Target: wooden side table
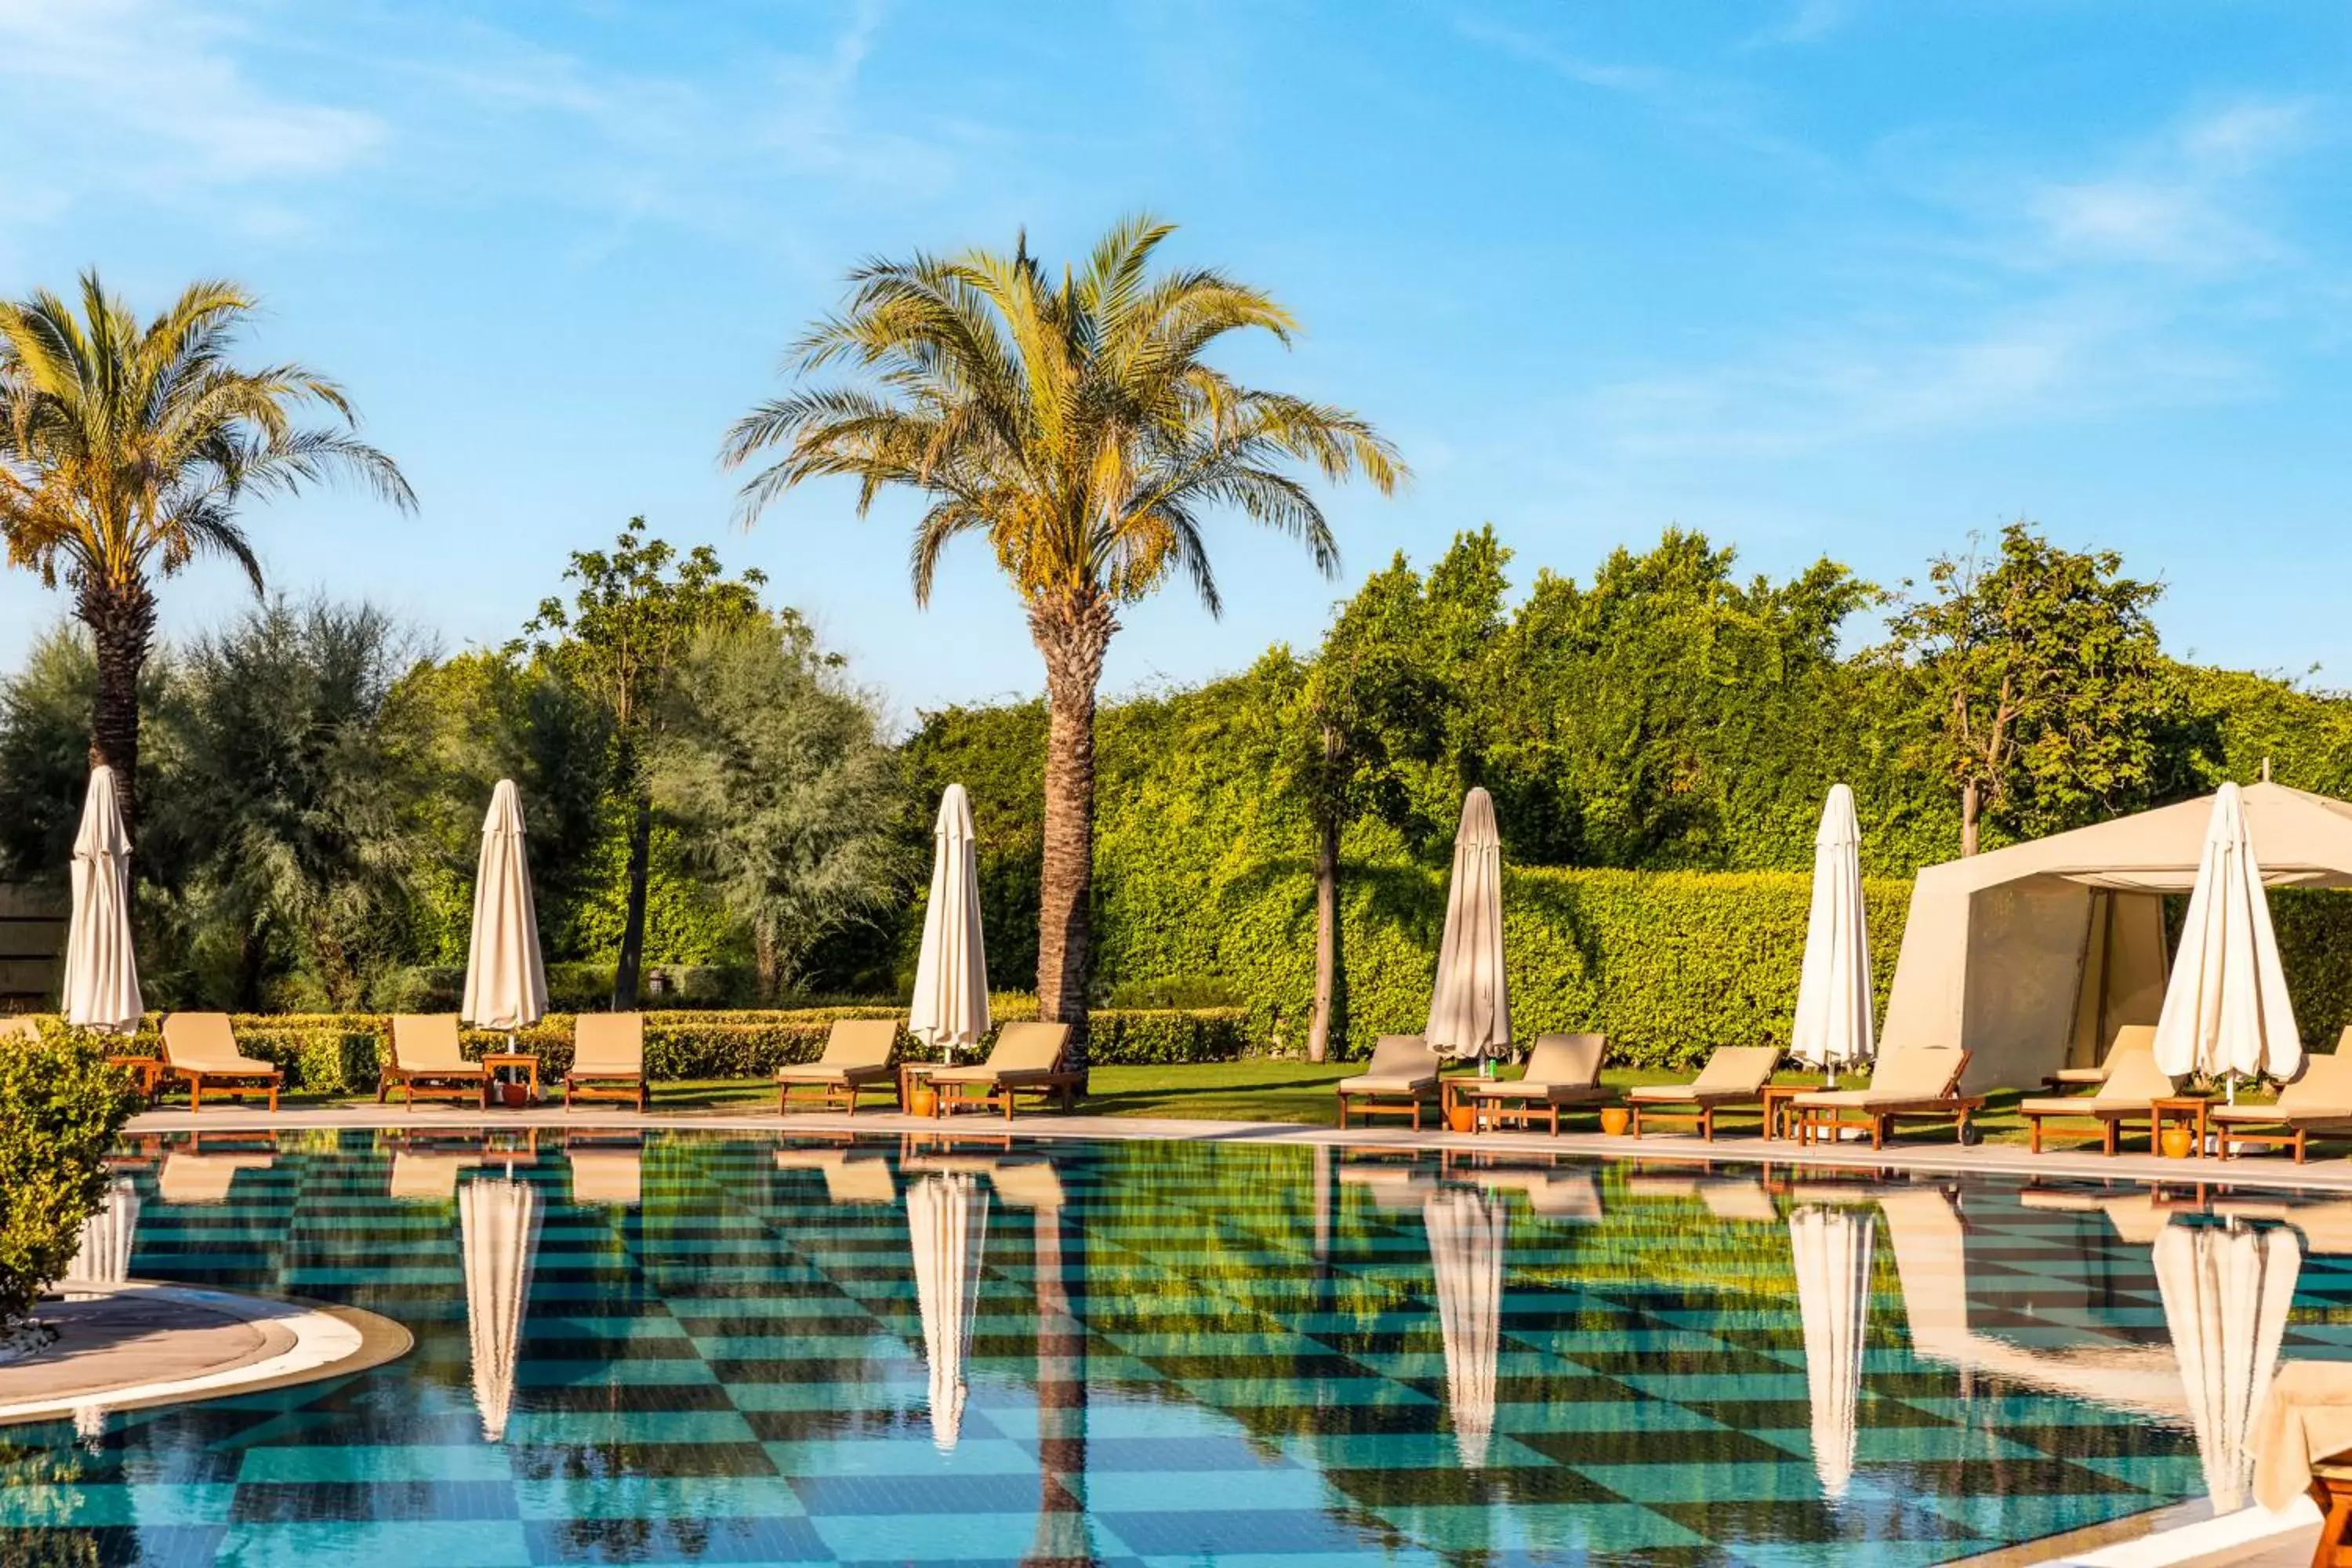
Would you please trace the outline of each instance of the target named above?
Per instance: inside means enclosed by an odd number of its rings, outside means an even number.
[[[1799,1138],[1791,1102],[1798,1095],[1812,1091],[1811,1086],[1768,1083],[1761,1090],[1762,1120],[1762,1135],[1766,1140]]]
[[[539,1057],[535,1054],[520,1052],[486,1052],[479,1059],[495,1079],[503,1071],[525,1073],[530,1103],[536,1104],[540,1099]]]
[[[138,1092],[151,1103],[159,1099],[164,1076],[164,1064],[160,1058],[142,1055],[111,1055],[105,1058],[108,1066],[124,1069],[131,1073]]]
[[[2210,1100],[2200,1096],[2174,1096],[2152,1100],[2150,1129],[2151,1152],[2160,1153],[2161,1133],[2167,1125],[2177,1123],[2188,1127],[2192,1134],[2191,1158],[2204,1158],[2208,1136]]]

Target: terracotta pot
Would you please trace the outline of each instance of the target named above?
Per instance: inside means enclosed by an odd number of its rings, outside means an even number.
[[[494,1085],[494,1100],[497,1104],[509,1109],[520,1109],[528,1106],[530,1101],[529,1085],[523,1082],[501,1081]]]
[[[911,1109],[914,1115],[921,1117],[934,1117],[937,1113],[938,1094],[936,1089],[926,1085],[918,1084],[911,1092]]]
[[[2191,1129],[2175,1122],[2166,1126],[2160,1135],[2159,1142],[2163,1157],[2176,1160],[2189,1158],[2192,1149],[2193,1136]]]
[[[1458,1133],[1469,1133],[1475,1131],[1475,1111],[1470,1106],[1455,1105],[1447,1114],[1448,1124],[1453,1131]]]
[[[1600,1111],[1600,1121],[1603,1133],[1612,1136],[1622,1136],[1627,1133],[1631,1125],[1631,1111],[1624,1107],[1606,1107]]]

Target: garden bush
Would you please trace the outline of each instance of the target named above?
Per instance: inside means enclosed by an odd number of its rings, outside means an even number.
[[[102,1159],[138,1102],[123,1074],[105,1065],[106,1047],[89,1036],[50,1026],[35,1040],[0,1042],[0,1330],[13,1328],[28,1313],[47,1283],[62,1276],[77,1252],[82,1221],[104,1203],[109,1179]]]

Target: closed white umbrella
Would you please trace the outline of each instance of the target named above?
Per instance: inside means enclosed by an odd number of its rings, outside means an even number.
[[[130,1277],[130,1261],[142,1203],[131,1181],[120,1176],[110,1184],[102,1207],[83,1220],[78,1251],[59,1285],[68,1299],[105,1292],[126,1283]]]
[[[510,1414],[522,1325],[526,1314],[541,1226],[541,1201],[531,1184],[511,1179],[479,1179],[465,1184],[457,1195],[474,1394],[487,1441],[502,1441]]]
[[[1817,834],[1809,921],[1790,1048],[1795,1058],[1825,1070],[1833,1087],[1839,1068],[1868,1060],[1874,1053],[1873,979],[1859,858],[1859,829],[1852,791],[1843,782],[1831,787]]]
[[[529,871],[525,833],[519,792],[510,779],[497,784],[484,825],[478,874],[462,1017],[475,1027],[512,1032],[535,1025],[548,1011],[547,986]]]
[[[1495,1424],[1507,1220],[1504,1205],[1482,1192],[1450,1186],[1430,1196],[1423,1209],[1434,1281],[1457,1457],[1465,1469],[1481,1469],[1487,1462]]]
[[[961,784],[950,784],[944,792],[934,829],[935,856],[908,1027],[909,1034],[952,1061],[954,1047],[976,1046],[992,1026],[976,860],[976,839],[967,795]]]
[[[2226,1077],[2233,1092],[2237,1077],[2265,1075],[2283,1081],[2300,1072],[2303,1052],[2238,784],[2226,782],[2216,795],[2200,860],[2157,1028],[2154,1051],[2159,1068],[2169,1076]]]
[[[916,1288],[929,1378],[929,1415],[936,1447],[944,1454],[957,1445],[966,1397],[963,1365],[970,1351],[987,1224],[988,1195],[971,1173],[928,1173],[907,1189],[907,1207]]]
[[[1825,1497],[1833,1501],[1843,1499],[1851,1486],[1855,1462],[1864,1348],[1867,1331],[1875,1213],[1872,1211],[1808,1205],[1791,1211],[1790,1224],[1811,1413],[1811,1444],[1818,1478]]]
[[[1445,919],[1426,1040],[1439,1053],[1462,1059],[1487,1059],[1508,1051],[1512,1037],[1505,963],[1500,837],[1490,796],[1484,788],[1473,788],[1466,795],[1454,852]]]
[[[80,1027],[127,1034],[135,1029],[143,1013],[131,925],[131,846],[120,808],[111,768],[101,766],[92,769],[71,862],[72,905],[64,973],[62,1011],[68,1022]]]
[[[2243,1507],[2254,1463],[2249,1436],[2275,1371],[2302,1258],[2300,1239],[2284,1225],[2261,1232],[2247,1228],[2172,1225],[2158,1236],[2151,1251],[2209,1492],[2219,1513]]]

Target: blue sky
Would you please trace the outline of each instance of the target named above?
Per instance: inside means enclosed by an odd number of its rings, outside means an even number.
[[[772,574],[899,711],[1038,688],[1034,654],[982,548],[956,560],[928,613],[910,605],[902,506],[857,524],[844,489],[812,489],[739,533],[714,450],[728,422],[777,386],[778,353],[863,256],[1031,237],[1049,256],[1078,251],[1119,214],[1144,207],[1181,223],[1181,258],[1223,265],[1291,303],[1307,328],[1293,353],[1248,352],[1239,369],[1360,408],[1400,442],[1418,478],[1399,500],[1344,489],[1328,496],[1352,580],[1401,547],[1426,561],[1456,529],[1493,521],[1518,561],[1583,576],[1608,549],[1682,523],[1738,546],[1748,567],[1782,574],[1826,552],[1889,584],[2020,514],[2067,542],[2109,544],[2170,585],[2160,620],[2176,653],[2352,683],[2352,617],[2344,613],[2352,334],[2352,11],[2337,5],[1790,0],[1747,6],[1384,4],[210,4],[201,0],[0,0],[0,290],[65,285],[89,263],[144,306],[196,275],[235,276],[268,301],[255,352],[304,359],[342,378],[423,500],[410,521],[333,491],[256,511],[250,525],[278,584],[375,598],[457,647],[510,637],[575,547],[604,542],[629,514]],[[1115,690],[1242,667],[1273,638],[1312,642],[1336,595],[1293,548],[1233,523],[1216,534],[1228,609],[1219,624],[1179,594],[1129,613],[1107,677]],[[199,627],[246,597],[230,570],[212,564],[171,585],[166,627]],[[59,605],[17,574],[0,578],[0,668]]]

